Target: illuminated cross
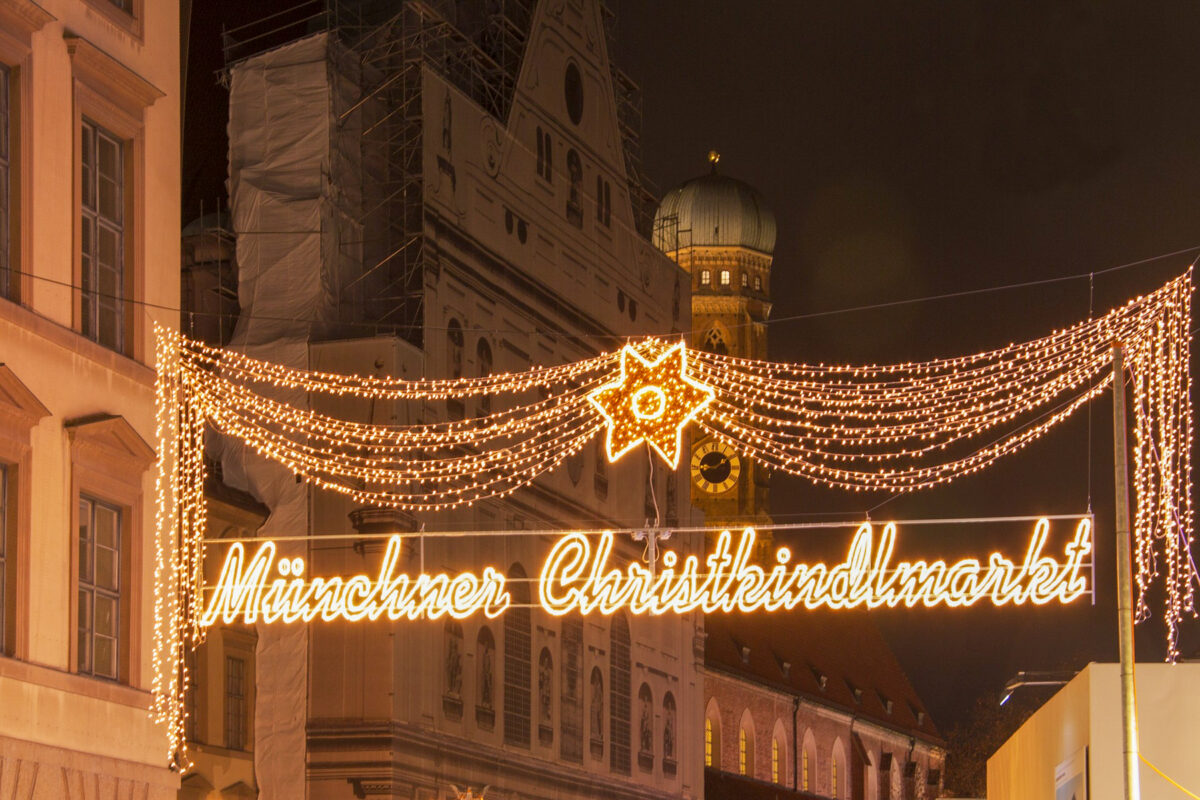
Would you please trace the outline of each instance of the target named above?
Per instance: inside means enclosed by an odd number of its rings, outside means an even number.
[[[668,349],[652,361],[645,359],[631,344],[623,347],[620,354],[620,373],[616,380],[597,389],[588,398],[607,420],[606,452],[610,462],[614,462],[635,446],[644,441],[654,448],[673,469],[678,465],[683,427],[714,399],[715,393],[712,388],[687,375],[687,348],[682,342]]]

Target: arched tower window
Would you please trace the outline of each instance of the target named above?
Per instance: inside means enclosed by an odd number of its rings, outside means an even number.
[[[631,770],[631,652],[629,624],[624,614],[618,614],[613,617],[610,630],[610,769],[628,775]]]
[[[531,630],[530,591],[525,572],[519,564],[513,564],[508,573],[512,606],[504,613],[504,739],[505,743],[528,748],[531,743]]]
[[[842,741],[839,737],[835,741],[831,750],[830,765],[830,797],[835,798],[841,798],[847,794],[846,789],[848,778],[844,748]]]
[[[810,728],[804,735],[801,756],[801,789],[805,791],[814,791],[813,772],[816,768],[816,755],[815,736]]]
[[[538,665],[538,724],[539,742],[545,746],[551,745],[553,741],[552,710],[553,694],[553,662],[551,654],[548,648],[543,648],[539,654]]]
[[[726,355],[729,351],[726,337],[722,328],[717,325],[712,325],[705,333],[700,343],[701,349],[719,355]]]
[[[582,228],[583,222],[582,197],[582,188],[583,170],[581,158],[576,150],[572,148],[567,153],[567,168],[570,185],[566,210],[566,217],[569,222],[578,228]]]
[[[786,757],[788,751],[787,738],[782,721],[777,719],[773,730],[771,748],[771,781],[778,784],[786,784],[788,767]]]
[[[562,758],[578,763],[582,761],[582,727],[583,705],[582,680],[583,636],[583,623],[581,619],[568,618],[563,620],[561,654],[561,687],[560,710],[561,729],[560,750]]]
[[[494,637],[489,628],[485,626],[479,630],[476,647],[477,679],[477,699],[476,720],[480,727],[490,731],[494,726],[495,715],[494,708],[494,693],[495,689],[494,674],[495,648]]]
[[[711,283],[711,270],[707,269],[702,269],[699,274],[700,280],[700,285],[706,286]]]

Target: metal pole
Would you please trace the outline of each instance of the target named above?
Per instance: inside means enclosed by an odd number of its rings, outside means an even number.
[[[1125,379],[1122,347],[1120,343],[1113,343],[1113,408],[1116,547],[1120,674],[1122,711],[1125,800],[1140,800],[1139,752],[1134,679],[1134,644],[1131,560],[1131,543],[1126,432]]]

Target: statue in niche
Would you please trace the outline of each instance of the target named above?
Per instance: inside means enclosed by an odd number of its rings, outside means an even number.
[[[489,630],[484,628],[480,635],[479,644],[479,705],[489,709],[494,707],[493,699],[494,683],[493,671],[494,663],[494,640]]]
[[[599,668],[593,668],[591,675],[591,681],[590,736],[593,741],[603,742],[603,682]]]
[[[544,724],[550,724],[552,713],[552,673],[553,669],[551,655],[547,649],[543,649],[539,657],[538,676],[539,719]]]
[[[652,697],[648,687],[644,686],[639,693],[640,711],[640,751],[648,753],[653,751],[653,730]]]
[[[447,693],[456,697],[461,696],[462,682],[462,627],[457,623],[448,623],[446,630],[445,670]]]

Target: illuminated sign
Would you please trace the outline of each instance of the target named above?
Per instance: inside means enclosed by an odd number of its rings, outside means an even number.
[[[539,605],[551,614],[610,614],[623,609],[635,614],[792,610],[799,608],[961,607],[988,600],[996,606],[1071,602],[1089,590],[1084,561],[1092,550],[1090,518],[1082,518],[1060,557],[1045,553],[1051,523],[1039,519],[1022,558],[1016,562],[998,553],[955,561],[893,560],[897,526],[888,523],[877,532],[869,522],[858,527],[843,561],[836,563],[793,563],[789,548],[778,548],[771,564],[755,564],[756,532],[749,527],[737,535],[723,530],[706,559],[664,551],[660,568],[652,571],[639,560],[613,566],[614,534],[566,533],[552,548],[537,579]],[[302,559],[279,558],[274,541],[263,544],[249,560],[241,543],[232,544],[201,621],[205,626],[215,623],[378,619],[463,618],[479,612],[494,618],[512,604],[503,575],[489,566],[480,573],[406,575],[398,572],[402,538],[392,536],[376,575],[306,579]]]

